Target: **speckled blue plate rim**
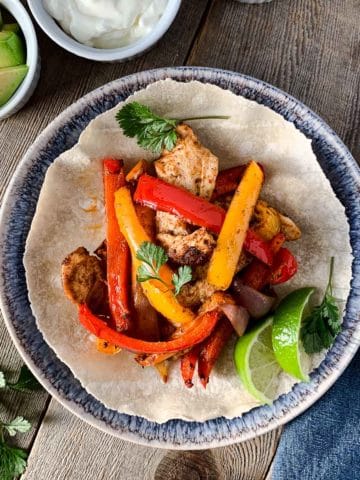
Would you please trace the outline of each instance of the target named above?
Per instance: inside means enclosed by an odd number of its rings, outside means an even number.
[[[265,433],[287,422],[301,413],[323,395],[342,373],[354,355],[360,343],[360,261],[359,257],[360,229],[356,224],[360,217],[359,193],[360,189],[360,173],[357,164],[345,146],[333,131],[310,109],[289,95],[262,81],[234,72],[201,67],[180,67],[153,70],[137,73],[111,82],[88,94],[69,107],[43,131],[21,161],[7,189],[0,215],[0,295],[1,307],[8,330],[23,359],[46,389],[63,405],[82,419],[101,430],[129,441],[149,446],[178,449],[198,449],[219,447],[246,440]],[[345,207],[350,227],[350,238],[354,256],[352,268],[353,277],[350,296],[347,301],[343,330],[319,367],[311,375],[310,383],[300,383],[294,386],[291,392],[280,397],[270,406],[260,406],[232,420],[221,417],[205,422],[189,422],[181,420],[173,420],[160,424],[109,409],[87,392],[74,377],[68,367],[60,361],[44,340],[36,325],[29,303],[22,259],[26,239],[36,207],[39,194],[47,168],[61,152],[72,147],[87,124],[99,114],[111,108],[136,91],[156,81],[165,78],[172,78],[179,81],[197,80],[215,84],[271,108],[290,121],[309,138],[321,166],[328,177],[336,194]]]

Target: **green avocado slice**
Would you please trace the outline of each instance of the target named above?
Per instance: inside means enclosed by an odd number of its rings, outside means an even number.
[[[0,68],[0,107],[4,105],[12,96],[20,85],[24,79],[28,71],[28,65],[19,65],[14,67]]]
[[[20,65],[25,63],[25,51],[22,40],[16,33],[9,31],[0,31],[0,68],[13,66]]]

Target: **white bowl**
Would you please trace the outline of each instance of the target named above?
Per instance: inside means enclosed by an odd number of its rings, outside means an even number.
[[[111,49],[100,49],[91,47],[80,43],[64,32],[61,28],[45,9],[42,0],[28,0],[29,7],[33,15],[41,28],[53,41],[66,50],[78,56],[93,60],[107,62],[118,62],[127,60],[136,56],[151,48],[166,32],[174,20],[177,14],[181,4],[181,0],[169,0],[166,8],[161,18],[154,28],[151,33],[131,44],[123,47]]]
[[[27,55],[26,62],[29,68],[28,73],[19,87],[7,103],[0,108],[0,119],[6,118],[13,114],[23,107],[32,95],[38,82],[40,74],[40,59],[38,51],[38,45],[35,30],[29,15],[19,0],[1,0],[1,7],[9,11],[19,25],[25,39]]]

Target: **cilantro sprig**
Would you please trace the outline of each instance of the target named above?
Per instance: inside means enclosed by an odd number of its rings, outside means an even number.
[[[334,257],[332,257],[330,263],[330,269],[328,282],[323,300],[319,306],[315,307],[309,316],[304,321],[301,331],[301,337],[305,351],[309,354],[319,352],[330,347],[334,341],[337,334],[341,331],[340,314],[336,301],[333,295],[332,286],[332,281],[334,266]]]
[[[11,480],[24,472],[26,467],[26,460],[28,455],[26,451],[22,449],[8,445],[6,441],[5,433],[12,437],[16,435],[16,433],[24,433],[30,430],[31,425],[27,420],[20,416],[8,423],[0,421],[0,478],[3,480]]]
[[[26,365],[22,365],[19,376],[16,382],[10,382],[6,380],[4,373],[0,370],[0,388],[7,388],[12,390],[23,391],[31,391],[38,390],[42,388],[40,384],[32,374]]]
[[[170,289],[173,285],[175,295],[179,294],[181,289],[184,285],[192,280],[192,269],[188,266],[181,266],[176,273],[173,274],[172,279],[172,286],[165,282],[160,275],[160,269],[168,260],[168,256],[163,248],[150,242],[143,242],[138,250],[135,257],[143,263],[137,268],[137,281],[140,283],[150,280],[158,280]]]
[[[27,464],[28,453],[24,450],[20,448],[7,444],[7,436],[13,437],[18,433],[27,433],[31,428],[31,423],[22,416],[18,416],[9,422],[6,422],[0,419],[0,476],[1,480],[11,480],[24,472]],[[42,387],[33,376],[28,368],[25,365],[21,368],[19,376],[16,382],[9,382],[4,373],[0,370],[0,389],[9,389],[23,392],[37,390]]]
[[[25,450],[7,445],[4,441],[0,441],[0,478],[3,480],[13,480],[14,477],[17,477],[22,474],[25,470],[27,462],[26,462],[28,454]]]
[[[175,145],[177,141],[177,134],[176,129],[177,125],[185,121],[211,119],[227,119],[231,117],[227,116],[208,116],[192,117],[180,119],[170,119],[159,116],[152,112],[150,108],[137,102],[133,102],[127,104],[116,113],[116,118],[125,135],[132,138],[136,137],[138,144],[142,147],[155,153],[159,153],[164,149],[171,150]]]

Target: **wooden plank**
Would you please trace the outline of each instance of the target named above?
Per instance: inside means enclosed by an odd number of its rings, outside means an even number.
[[[214,480],[260,480],[264,478],[268,467],[267,453],[272,455],[276,447],[277,436],[275,432],[250,442],[233,446],[204,451],[187,452],[171,451],[133,445],[96,430],[73,415],[52,399],[48,412],[34,444],[26,473],[22,476],[22,480],[35,480],[49,478],[56,480],[106,479],[111,480],[189,480],[203,478]]]
[[[251,5],[239,3],[233,0],[215,0],[210,13],[191,53],[188,63],[192,65],[205,65],[238,71],[262,79],[283,89],[301,100],[327,121],[343,140],[359,162],[360,156],[360,63],[359,59],[360,13],[358,2],[338,0],[280,0],[261,5]]]

